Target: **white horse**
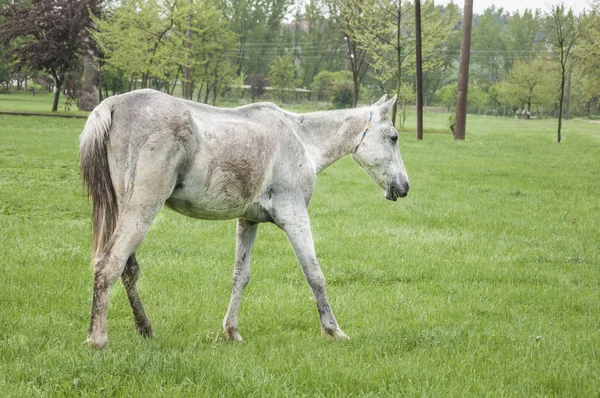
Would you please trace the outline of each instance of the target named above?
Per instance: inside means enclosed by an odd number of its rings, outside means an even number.
[[[408,178],[397,145],[398,135],[387,115],[397,98],[387,101],[385,96],[371,106],[355,109],[299,114],[287,112],[270,103],[259,103],[232,109],[222,109],[179,99],[153,90],[141,90],[105,99],[91,114],[80,137],[80,160],[83,180],[93,201],[93,241],[92,260],[95,271],[91,320],[87,342],[94,347],[103,348],[108,342],[106,327],[109,289],[120,276],[133,310],[137,332],[151,338],[153,333],[136,287],[140,272],[135,253],[158,212],[165,204],[179,213],[195,218],[216,220],[238,218],[236,256],[230,304],[222,325],[229,340],[242,341],[238,328],[238,314],[242,293],[250,278],[250,256],[259,223],[270,222],[282,229],[288,237],[316,299],[322,332],[336,338],[347,338],[338,325],[327,300],[324,277],[316,257],[307,208],[314,191],[317,174],[348,153],[386,193],[386,198],[393,201],[409,192]]]

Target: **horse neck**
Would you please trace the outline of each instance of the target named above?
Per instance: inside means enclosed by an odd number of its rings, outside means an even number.
[[[344,110],[327,111],[296,115],[295,121],[298,134],[304,143],[316,167],[318,173],[344,156],[354,151],[360,140],[361,135],[365,129],[372,109],[367,107]]]

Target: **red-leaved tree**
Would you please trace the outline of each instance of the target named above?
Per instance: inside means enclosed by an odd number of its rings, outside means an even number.
[[[56,91],[53,104],[52,111],[57,110],[61,90],[65,81],[66,75],[80,66],[81,55],[95,44],[89,37],[88,29],[93,28],[90,13],[99,17],[103,0],[32,0],[30,1],[15,1],[2,10],[0,24],[0,43],[8,48],[5,57],[14,61],[17,69],[24,67],[47,72],[54,78]]]

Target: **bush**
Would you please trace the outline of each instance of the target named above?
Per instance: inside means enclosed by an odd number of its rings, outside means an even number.
[[[331,99],[334,109],[342,109],[350,107],[353,105],[353,92],[351,88],[346,84],[342,83],[343,84],[338,84],[334,85],[332,92],[332,97]]]
[[[456,116],[455,114],[451,114],[448,119],[448,126],[453,134],[454,134],[454,130],[456,122]]]

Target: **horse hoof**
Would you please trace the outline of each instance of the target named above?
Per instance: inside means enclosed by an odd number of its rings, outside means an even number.
[[[243,342],[243,340],[241,336],[237,330],[232,330],[228,331],[225,331],[225,335],[227,340],[229,341],[236,342]]]
[[[89,337],[85,340],[84,344],[92,348],[100,350],[106,349],[108,345],[108,341],[107,339],[101,340],[95,340],[90,337]]]
[[[348,340],[351,338],[343,332],[340,328],[335,328],[337,329],[328,330],[324,330],[324,334],[326,334],[330,336],[335,340]]]
[[[150,326],[146,327],[145,327],[137,329],[138,334],[143,337],[149,339],[150,339],[154,338],[154,334]]]

